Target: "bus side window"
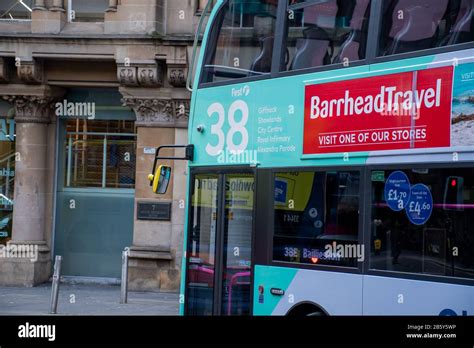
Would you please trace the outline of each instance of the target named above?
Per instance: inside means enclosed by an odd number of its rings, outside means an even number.
[[[357,61],[365,58],[369,14],[370,8],[370,0],[328,0],[321,3],[313,4],[293,11],[290,2],[288,33],[286,42],[289,58],[285,65],[286,70],[296,70],[323,66],[332,64]]]
[[[474,41],[474,0],[459,0],[455,1],[451,0],[449,8],[449,16],[446,21],[451,24],[447,26],[450,28],[449,33],[443,41],[441,45],[451,45]]]
[[[229,0],[221,9],[215,20],[211,29],[203,65],[201,82],[206,83],[270,74],[274,39],[276,11],[277,1],[273,0]]]
[[[448,43],[446,39],[450,30],[453,31],[453,37],[460,30],[459,25],[457,30],[450,19],[456,3],[458,3],[462,0],[438,0],[434,1],[418,0],[384,0],[384,13],[382,23],[382,32],[380,44],[380,55],[382,56],[409,52],[442,46]]]

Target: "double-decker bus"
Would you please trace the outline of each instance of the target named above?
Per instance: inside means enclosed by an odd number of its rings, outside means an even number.
[[[217,0],[213,8],[203,38],[192,89],[189,141],[194,147],[194,158],[189,163],[188,201],[182,274],[181,315],[474,315],[474,0]]]

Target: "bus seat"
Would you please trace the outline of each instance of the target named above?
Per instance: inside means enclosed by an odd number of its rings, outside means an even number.
[[[456,19],[454,25],[451,30],[444,43],[445,44],[450,45],[474,41],[474,22],[473,18],[474,14],[474,8],[472,0],[461,0]]]
[[[291,70],[294,70],[320,66],[330,64],[331,60],[329,52],[330,42],[330,38],[324,29],[317,27],[313,27],[303,31],[304,39],[298,39],[296,43],[296,53],[291,65]]]
[[[274,37],[272,35],[271,37],[267,37],[260,40],[260,44],[261,50],[260,54],[256,57],[251,67],[250,75],[257,75],[258,72],[263,73],[269,73],[271,70],[272,58],[274,41]]]
[[[438,29],[439,24],[446,12],[449,0],[438,0],[434,1],[422,0],[399,0],[393,8],[392,17],[392,25],[388,36],[389,43],[387,51],[383,54],[388,55],[429,48],[434,45]],[[402,20],[398,19],[400,14],[405,15]]]
[[[338,54],[334,59],[334,63],[339,63],[344,59],[348,59],[351,61],[356,61],[361,59],[365,54],[367,35],[367,29],[370,0],[357,0],[355,6],[352,7],[353,12],[347,15],[351,17],[350,28],[351,26],[351,32],[345,41],[344,41]]]
[[[306,68],[322,66],[322,65],[331,64],[331,58],[332,52],[329,54],[329,49],[332,45],[331,40],[325,29],[331,30],[335,28],[336,24],[336,19],[338,11],[338,4],[337,0],[330,0],[324,3],[316,4],[304,8],[303,19],[303,24],[307,27],[303,32],[303,38],[296,39],[296,52],[290,65],[290,70],[302,69]]]
[[[304,8],[304,24],[308,26],[313,26],[321,28],[330,29],[334,29],[336,25],[336,19],[339,7],[337,0],[329,0],[328,2],[312,5]]]

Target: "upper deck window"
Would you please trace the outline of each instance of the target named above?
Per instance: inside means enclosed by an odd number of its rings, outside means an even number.
[[[382,21],[383,30],[381,37],[379,55],[383,56],[457,44],[474,41],[474,0],[438,0],[434,1],[426,0],[384,0],[384,13]]]
[[[370,6],[370,0],[329,0],[314,4],[305,5],[302,1],[289,0],[288,23],[288,33],[286,41],[287,48],[285,61],[282,70],[296,70],[340,63],[351,63],[365,58]]]
[[[201,82],[205,83],[270,74],[274,40],[277,0],[229,0],[221,9],[214,22],[211,32],[205,56]]]

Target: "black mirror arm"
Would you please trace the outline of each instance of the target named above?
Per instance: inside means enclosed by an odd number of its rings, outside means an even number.
[[[194,159],[194,146],[195,145],[192,144],[188,145],[164,145],[160,146],[156,149],[152,173],[155,174],[157,164],[158,160],[186,160],[193,161]],[[160,150],[165,149],[176,149],[179,148],[184,148],[185,150],[185,157],[167,156],[160,156]],[[154,185],[152,184],[154,183],[150,182],[150,186]]]

